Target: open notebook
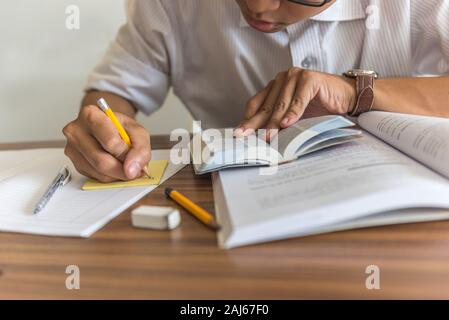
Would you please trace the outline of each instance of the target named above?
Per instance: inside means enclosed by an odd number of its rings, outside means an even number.
[[[62,149],[38,149],[36,150],[14,151],[6,151],[0,152],[0,231],[27,233],[54,236],[88,237],[148,193],[155,189],[157,185],[119,189],[88,191],[80,190],[86,178],[76,172],[71,163],[64,155]],[[44,210],[39,215],[33,215],[34,206],[58,171],[65,164],[71,169],[72,179],[70,183],[59,190],[57,192]],[[170,162],[160,182],[163,182],[180,170],[184,165],[175,165]],[[151,157],[156,160],[168,160],[170,150],[154,150]]]

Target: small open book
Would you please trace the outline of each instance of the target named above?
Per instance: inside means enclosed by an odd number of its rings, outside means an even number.
[[[211,129],[203,131],[194,135],[190,145],[194,168],[197,175],[226,168],[248,166],[270,166],[293,161],[304,155],[333,146],[342,144],[361,137],[361,131],[347,128],[354,126],[353,122],[341,116],[323,116],[314,118],[305,119],[286,129],[282,130],[268,143],[261,139],[256,134],[242,138],[234,138],[232,129]]]

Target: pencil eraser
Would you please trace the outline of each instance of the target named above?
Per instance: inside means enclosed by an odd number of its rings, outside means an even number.
[[[169,207],[149,206],[142,206],[137,208],[132,211],[132,224],[134,227],[151,229],[160,230],[173,230],[179,225],[181,221],[181,217],[179,212],[177,209]]]

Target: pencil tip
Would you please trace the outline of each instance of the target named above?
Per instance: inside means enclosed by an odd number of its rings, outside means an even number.
[[[165,194],[168,198],[170,195],[170,193],[174,190],[171,188],[166,188],[165,190]]]
[[[209,224],[209,225],[212,229],[216,231],[220,231],[222,227],[216,222],[214,221]]]
[[[143,170],[143,171],[145,174],[149,179],[153,179],[153,178],[150,174],[148,168],[148,166],[145,166]]]

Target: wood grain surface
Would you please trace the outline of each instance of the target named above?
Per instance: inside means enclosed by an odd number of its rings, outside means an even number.
[[[215,234],[182,211],[182,225],[172,232],[163,232],[134,229],[131,225],[129,209],[88,239],[46,237],[7,233],[0,233],[0,299],[48,299],[52,298],[65,299],[241,299],[309,299],[315,298],[334,299],[353,298],[357,299],[402,298],[449,298],[449,222],[440,222],[373,228],[294,239],[224,251],[218,248]],[[214,208],[210,176],[194,176],[190,166],[137,203],[134,207],[144,204],[174,206],[163,194],[164,186],[173,186],[212,212]],[[65,271],[68,265],[78,265],[81,272],[81,290],[66,290],[65,283],[67,275]],[[368,265],[377,265],[381,271],[380,290],[367,290],[365,286],[366,277],[365,270]],[[35,143],[0,145],[1,150],[14,149],[63,146],[62,142]],[[167,137],[152,137],[153,148],[168,148],[169,144]]]

